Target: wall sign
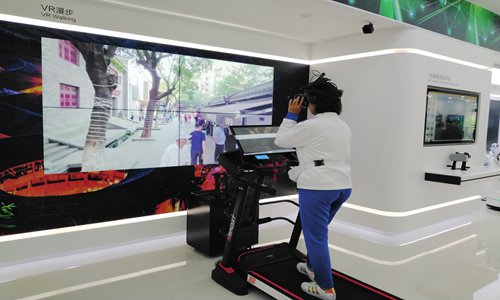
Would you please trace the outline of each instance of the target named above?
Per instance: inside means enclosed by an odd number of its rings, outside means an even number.
[[[76,17],[74,16],[74,12],[71,8],[63,7],[59,7],[51,5],[41,4],[41,13],[42,17],[53,20],[59,21],[76,23]]]
[[[429,73],[428,76],[428,82],[435,84],[438,84],[452,86],[458,86],[457,84],[452,81],[452,77],[450,75],[434,73]]]

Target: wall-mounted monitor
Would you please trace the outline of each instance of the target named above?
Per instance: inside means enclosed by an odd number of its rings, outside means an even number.
[[[476,138],[477,117],[479,100],[479,94],[474,92],[450,89],[438,87],[428,87],[427,96],[425,126],[424,145],[451,144],[467,144],[474,143]]]

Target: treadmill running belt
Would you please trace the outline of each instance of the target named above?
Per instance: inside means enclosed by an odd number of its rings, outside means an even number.
[[[290,299],[319,299],[307,294],[301,290],[300,285],[302,282],[309,281],[308,277],[298,272],[296,268],[296,264],[301,261],[297,259],[289,259],[283,261],[257,268],[255,271],[249,271],[249,274],[277,290],[280,290],[280,287],[286,287],[286,290],[282,288],[281,292],[288,295]],[[376,300],[380,299],[383,300],[395,300],[402,299],[371,286],[339,272],[333,271],[334,276],[335,288],[337,295],[337,300],[353,300],[351,299]],[[267,279],[272,277],[272,280]]]

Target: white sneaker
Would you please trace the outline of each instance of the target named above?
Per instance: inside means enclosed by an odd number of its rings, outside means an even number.
[[[307,276],[308,276],[311,281],[314,281],[314,272],[309,270],[307,263],[301,262],[303,263],[298,263],[296,266],[297,270],[301,273]]]
[[[310,295],[314,296],[320,299],[329,300],[335,300],[336,298],[336,294],[334,289],[332,287],[330,290],[326,291],[321,288],[316,282],[303,282],[301,285],[301,289],[306,293]]]

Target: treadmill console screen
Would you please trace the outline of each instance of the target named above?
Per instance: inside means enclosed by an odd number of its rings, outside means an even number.
[[[246,155],[267,154],[289,152],[295,152],[295,150],[276,146],[274,142],[279,126],[232,126],[231,130],[237,142],[239,147],[245,156]],[[263,155],[255,156],[255,158],[261,160],[268,159],[270,158]]]
[[[258,160],[266,160],[270,159],[268,155],[255,155],[255,158]]]

